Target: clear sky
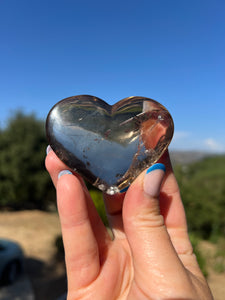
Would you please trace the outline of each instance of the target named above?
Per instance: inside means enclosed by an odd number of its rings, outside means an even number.
[[[113,0],[41,0],[37,1],[23,0],[0,0],[0,126],[4,126],[11,112],[19,108],[23,109],[26,113],[35,112],[38,117],[45,119],[51,107],[60,100],[73,95],[90,94],[101,98],[110,104],[129,96],[144,96],[155,99],[167,107],[174,119],[175,133],[171,148],[175,149],[225,152],[225,0],[219,0]]]

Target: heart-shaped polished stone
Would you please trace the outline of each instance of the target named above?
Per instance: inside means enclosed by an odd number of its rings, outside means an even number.
[[[172,138],[174,129],[172,117],[167,110],[159,103],[151,99],[143,97],[128,97],[118,102],[112,106],[97,97],[86,95],[81,95],[64,99],[56,104],[51,110],[48,115],[46,123],[46,127],[47,137],[50,145],[58,157],[70,168],[81,175],[86,180],[99,189],[111,195],[125,190],[140,173],[142,171],[156,162],[167,148]]]

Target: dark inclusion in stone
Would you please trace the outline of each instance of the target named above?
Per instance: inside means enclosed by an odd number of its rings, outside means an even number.
[[[161,156],[167,148],[173,136],[174,127],[172,118],[168,111],[159,103],[151,99],[143,97],[129,97],[122,100],[111,106],[102,100],[96,97],[87,95],[80,95],[67,98],[59,102],[52,108],[47,117],[46,126],[47,137],[50,145],[58,157],[70,168],[81,175],[83,178],[99,189],[111,195],[120,192],[130,185],[135,178],[145,169],[155,163]]]

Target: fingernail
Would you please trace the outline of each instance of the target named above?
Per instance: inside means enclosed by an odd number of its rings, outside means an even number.
[[[48,145],[46,149],[46,154],[48,155],[49,152],[53,150],[52,149],[50,145]]]
[[[159,194],[162,181],[163,180],[166,169],[164,165],[160,163],[157,163],[150,167],[146,172],[144,179],[144,189],[145,193],[152,197],[157,197]]]
[[[58,175],[58,180],[61,176],[66,175],[72,175],[72,172],[68,170],[62,170]]]
[[[125,189],[120,190],[120,193],[124,193],[125,192],[129,189],[130,185],[124,188]]]

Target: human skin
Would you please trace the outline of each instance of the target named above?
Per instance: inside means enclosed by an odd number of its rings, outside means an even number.
[[[65,251],[65,256],[68,284],[68,300],[81,299],[88,299],[109,300],[113,299],[189,300],[212,300],[213,298],[206,281],[198,265],[188,234],[185,214],[178,187],[171,165],[168,152],[167,151],[159,161],[166,166],[166,173],[152,172],[150,176],[146,176],[146,171],[142,172],[131,185],[126,193],[111,196],[104,194],[104,198],[107,214],[114,238],[112,239],[102,222],[97,212],[87,189],[81,177],[70,170],[74,174],[65,174],[58,178],[61,171],[69,169],[57,157],[53,151],[49,151],[46,160],[46,167],[51,177],[57,193],[57,202]]]

